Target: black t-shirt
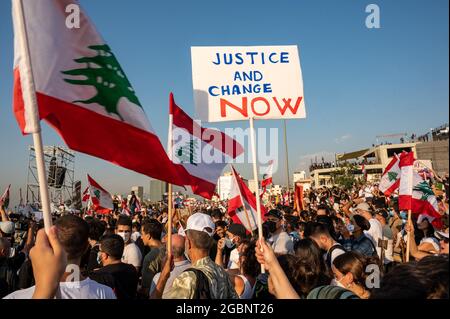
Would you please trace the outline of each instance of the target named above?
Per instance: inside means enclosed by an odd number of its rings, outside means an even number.
[[[113,289],[118,299],[135,299],[137,290],[138,280],[138,275],[134,266],[129,264],[119,263],[105,266],[98,270],[93,272],[89,277],[93,280],[110,287]]]
[[[19,270],[18,275],[18,282],[17,289],[26,289],[34,285],[35,285],[35,283],[33,271],[31,261],[30,259],[27,259],[23,264]]]

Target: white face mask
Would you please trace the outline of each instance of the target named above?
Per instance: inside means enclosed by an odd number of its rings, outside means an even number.
[[[339,281],[335,278],[333,278],[330,284],[330,285],[335,286],[336,286],[346,289],[346,287]]]
[[[126,243],[130,240],[130,236],[131,236],[129,232],[118,232],[118,235],[122,237],[125,243]]]

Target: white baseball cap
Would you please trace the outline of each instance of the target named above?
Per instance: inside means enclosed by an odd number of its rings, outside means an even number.
[[[13,233],[15,229],[15,224],[13,222],[9,221],[4,221],[6,222],[0,222],[0,228],[3,233],[8,234],[8,235]]]
[[[187,225],[185,231],[192,230],[200,231],[202,232],[206,232],[209,236],[213,236],[215,228],[215,225],[210,216],[206,214],[202,213],[195,213],[189,217],[187,221]]]
[[[427,219],[429,223],[433,222],[433,221],[435,218],[431,216],[423,214],[420,214],[418,217],[417,222],[418,224],[422,223],[425,219]]]

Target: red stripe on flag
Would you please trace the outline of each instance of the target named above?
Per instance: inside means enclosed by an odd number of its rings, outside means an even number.
[[[407,152],[409,153],[403,152],[400,157],[400,161],[399,165],[400,167],[409,166],[413,166],[415,161],[414,154],[413,152]]]
[[[395,155],[392,160],[390,162],[385,169],[384,173],[381,175],[383,176],[389,172],[393,166],[397,163],[398,159]]]
[[[14,77],[13,100],[13,110],[16,120],[23,135],[25,135],[25,128],[26,124],[25,119],[25,109],[21,86],[20,75],[19,70],[17,67],[14,71]]]
[[[400,179],[397,179],[395,183],[388,188],[384,193],[386,197],[388,197],[399,187],[400,183]]]
[[[243,153],[244,150],[241,144],[229,136],[222,132],[201,127],[197,122],[193,121],[191,117],[184,112],[180,107],[178,107],[174,100],[173,94],[170,92],[170,103],[169,110],[173,117],[173,125],[179,128],[185,129],[187,131],[192,135],[200,139],[229,156],[236,157]],[[215,134],[212,133],[215,132],[220,133],[221,137],[219,140],[215,139]],[[226,149],[231,147],[232,145],[232,149]],[[199,133],[202,136],[198,136]],[[206,134],[203,133],[206,131]]]

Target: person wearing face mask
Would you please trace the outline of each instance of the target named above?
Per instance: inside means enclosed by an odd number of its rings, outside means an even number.
[[[293,242],[288,234],[283,227],[283,219],[282,215],[280,211],[276,209],[273,209],[265,214],[266,220],[265,224],[270,234],[270,239],[269,237],[268,242],[272,247],[275,253],[280,255],[287,254],[294,254],[294,246]]]
[[[332,270],[335,277],[332,283],[333,284],[349,290],[362,299],[368,299],[370,296],[370,291],[366,287],[365,283],[367,278],[366,267],[370,263],[370,259],[367,259],[357,252],[351,251],[339,256],[333,261]]]
[[[343,245],[347,251],[355,251],[365,256],[377,256],[377,253],[375,247],[372,242],[365,234],[366,231],[370,229],[371,225],[365,218],[359,215],[355,215],[353,218],[352,229],[352,233],[345,229],[341,229],[341,234],[344,236]]]
[[[392,232],[392,236],[394,239],[397,238],[397,234],[401,231],[403,223],[402,220],[399,215],[398,202],[394,201],[390,208],[389,215],[389,228],[390,226]]]
[[[121,215],[118,219],[116,225],[116,234],[120,236],[124,241],[125,246],[122,258],[122,262],[133,265],[138,273],[139,273],[141,267],[142,259],[142,255],[138,247],[131,239],[132,226],[132,222],[131,218],[125,215]]]
[[[187,269],[178,276],[174,280],[171,288],[164,294],[164,298],[169,299],[237,299],[238,296],[226,271],[211,260],[209,256],[209,251],[211,244],[212,237],[214,233],[215,225],[210,216],[202,213],[195,213],[188,218],[186,229],[186,248],[192,267]],[[151,299],[159,299],[161,298],[173,266],[173,256],[169,255],[165,262],[160,276],[155,289],[151,295]]]
[[[112,288],[115,292],[117,299],[135,299],[138,282],[138,275],[134,266],[121,262],[121,258],[124,250],[124,240],[118,235],[111,235],[104,238],[100,241],[100,246],[98,256],[98,261],[103,267],[93,272],[89,277],[99,283],[103,284]]]
[[[221,258],[223,250],[226,248],[228,249],[232,249],[230,253],[230,257],[226,267],[224,267],[236,275],[239,269],[239,253],[238,248],[240,244],[247,236],[245,227],[241,224],[235,224],[230,225],[227,230],[225,237],[219,240],[217,247],[216,262],[218,265],[223,266],[223,258]]]

